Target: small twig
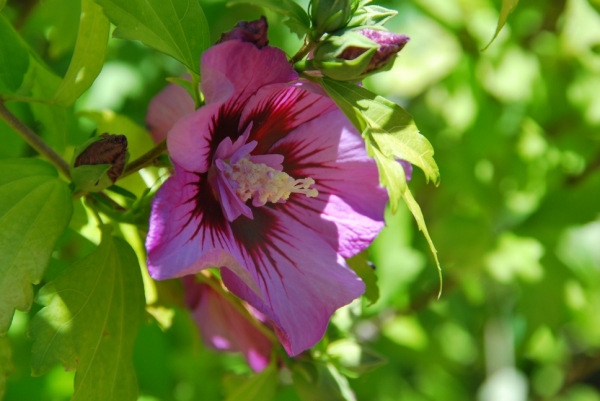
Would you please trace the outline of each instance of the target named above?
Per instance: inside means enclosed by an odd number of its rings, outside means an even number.
[[[11,112],[6,107],[2,101],[0,101],[0,118],[3,120],[21,136],[27,143],[39,153],[55,165],[58,170],[66,177],[70,180],[70,171],[68,163],[33,131],[22,122]]]
[[[166,140],[165,139],[149,151],[144,154],[137,159],[127,164],[127,165],[121,176],[118,178],[120,179],[132,174],[145,167],[152,165],[159,156],[167,149]]]
[[[205,270],[196,275],[203,283],[208,285],[222,296],[250,323],[274,344],[278,344],[278,340],[272,331],[268,329],[265,325],[253,316],[250,313],[241,303],[238,299],[234,297],[227,291],[223,287],[220,282],[215,279],[210,272]]]

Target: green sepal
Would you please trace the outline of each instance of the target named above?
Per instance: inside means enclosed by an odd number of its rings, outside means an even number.
[[[72,179],[77,189],[80,189],[87,192],[99,192],[109,187],[114,184],[106,174],[112,166],[109,164],[100,164],[98,165],[84,165],[77,167],[71,167],[71,173]]]

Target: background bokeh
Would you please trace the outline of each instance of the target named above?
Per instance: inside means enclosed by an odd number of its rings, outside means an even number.
[[[600,138],[600,3],[596,0],[522,0],[496,40],[485,52],[481,51],[493,36],[502,2],[489,0],[395,0],[376,3],[400,12],[386,27],[412,37],[391,71],[366,79],[365,86],[405,107],[433,145],[442,178],[439,188],[424,182],[422,173],[415,171],[410,186],[423,211],[444,271],[443,294],[438,301],[438,275],[426,242],[406,208],[387,218],[387,226],[369,250],[379,278],[380,300],[371,306],[361,299],[335,313],[326,341],[344,333],[387,362],[348,379],[358,400],[373,401],[523,401],[527,400],[600,401]],[[161,325],[149,317],[140,330],[135,349],[135,360],[143,401],[220,400],[251,373],[241,356],[212,353],[203,347],[192,321],[178,305],[176,283],[158,286],[156,310]],[[139,154],[153,146],[143,127],[148,101],[167,84],[164,78],[185,72],[179,63],[136,42],[110,39],[107,63],[91,89],[78,101],[63,154],[67,155],[95,129],[129,133]],[[3,13],[60,77],[68,67],[77,33],[80,0],[9,0]],[[17,312],[8,336],[0,341],[11,343],[14,372],[7,379],[6,400],[68,400],[72,392],[73,375],[59,366],[40,378],[30,377],[31,341],[26,335],[28,321],[38,306],[28,314]],[[215,40],[239,20],[268,16],[271,43],[293,54],[302,43],[288,31],[280,16],[246,4],[227,8],[224,1],[201,0]],[[45,279],[51,279],[66,266],[92,250],[93,239],[85,235],[87,219],[81,207],[62,241],[74,244],[54,257]],[[0,158],[35,154],[0,121]],[[298,401],[289,373],[283,372],[276,401]],[[36,124],[27,104],[11,103],[11,109],[31,125]]]

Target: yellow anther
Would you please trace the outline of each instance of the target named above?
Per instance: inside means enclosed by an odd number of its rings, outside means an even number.
[[[316,182],[311,178],[295,179],[284,172],[276,170],[264,164],[256,164],[252,162],[247,158],[242,158],[236,163],[230,166],[232,168],[225,173],[229,178],[237,183],[236,192],[244,202],[252,198],[254,206],[261,206],[269,202],[275,203],[283,200],[287,200],[292,193],[304,194],[308,197],[314,197],[318,196],[318,190],[309,187]]]

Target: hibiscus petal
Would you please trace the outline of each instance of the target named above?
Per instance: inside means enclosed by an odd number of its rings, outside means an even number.
[[[208,285],[196,282],[194,276],[187,276],[182,279],[186,294],[186,302],[190,308],[193,317],[200,331],[203,341],[208,348],[223,351],[239,352],[243,353],[252,369],[257,372],[263,370],[269,363],[272,345],[270,341],[222,296]]]
[[[290,355],[295,355],[313,346],[324,334],[330,317],[336,309],[349,303],[364,292],[364,284],[337,253],[335,249],[325,242],[311,230],[285,214],[266,207],[254,209],[254,220],[239,218],[232,223],[232,230],[242,253],[236,257],[242,257],[263,295],[262,299],[253,291],[233,272],[228,269],[222,269],[222,277],[228,289],[264,314],[272,320],[280,340]]]
[[[242,126],[253,123],[249,141],[257,140],[258,144],[253,154],[265,154],[273,144],[300,125],[332,110],[336,109],[334,102],[328,98],[303,89],[301,86],[293,86],[285,84],[273,84],[260,89],[255,95],[248,100],[241,117]]]
[[[242,42],[238,40],[231,40],[214,46],[203,53],[201,61],[202,79],[201,87],[207,104],[223,102],[233,96],[237,97],[235,101],[243,102],[261,87],[268,84],[289,82],[297,78],[297,74],[287,60],[285,53],[279,49],[272,47],[257,48],[254,44]]]
[[[383,227],[383,215],[388,198],[385,190],[378,185],[379,180],[376,163],[366,154],[363,140],[340,110],[335,110],[302,125],[274,145],[270,152],[284,155],[284,171],[296,178],[312,177],[315,181],[314,187],[319,191],[319,196],[312,198],[293,194],[285,204],[279,204],[274,207],[318,233],[345,257],[351,257],[367,247]]]
[[[230,227],[222,211],[221,206],[215,198],[205,175],[190,174],[175,163],[175,174],[167,180],[157,192],[153,201],[148,234],[146,241],[146,248],[148,252],[147,264],[150,275],[155,279],[160,280],[194,274],[207,268],[227,266],[234,271],[252,288],[260,294],[259,290],[250,274],[232,255],[237,249]]]
[[[215,104],[204,106],[192,113],[185,116],[178,120],[169,132],[167,140],[167,146],[172,159],[186,170],[201,173],[208,171],[212,159],[212,155],[216,148],[213,142],[213,134],[214,124],[218,117],[221,109],[221,105]]]
[[[148,108],[148,112],[146,117],[146,121],[152,136],[153,140],[157,143],[165,139],[169,130],[180,118],[187,114],[194,112],[195,108],[194,102],[186,90],[179,86],[174,84],[170,84],[157,95],[152,100]]]

